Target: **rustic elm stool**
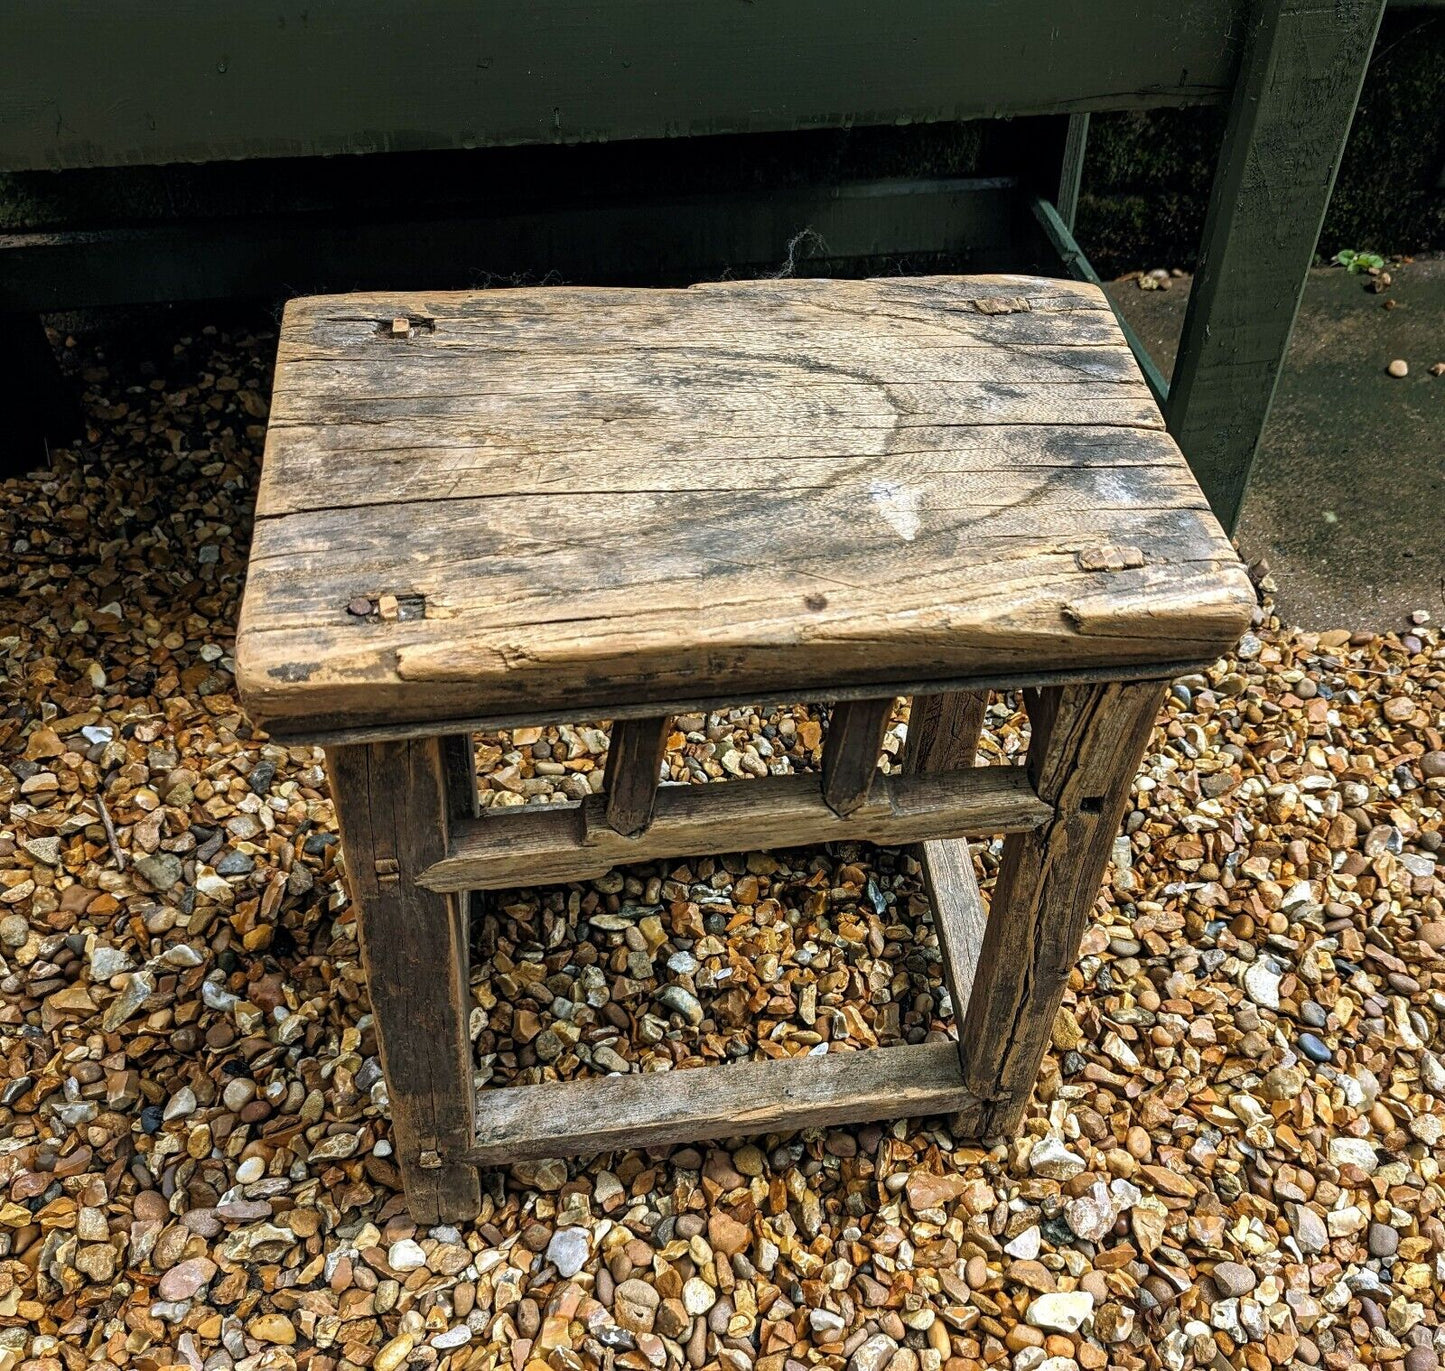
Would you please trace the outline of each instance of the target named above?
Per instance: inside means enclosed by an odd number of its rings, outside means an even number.
[[[1161,420],[1101,291],[1083,283],[1017,277],[734,282],[676,290],[550,288],[428,295],[356,295],[293,300],[285,314],[236,664],[246,706],[275,737],[325,745],[411,1211],[423,1223],[477,1212],[480,1164],[887,1117],[951,1112],[971,1135],[1008,1134],[1020,1121],[1168,677],[1213,661],[1245,627],[1254,601],[1246,576]],[[840,840],[920,845],[959,1041],[473,1093],[466,891],[594,878],[620,863]],[[785,699],[832,702],[820,773],[659,789],[659,765],[673,714]],[[606,791],[579,805],[477,810],[471,730],[612,717]],[[1033,733],[1025,766],[973,766],[987,692],[1024,688]],[[964,837],[1010,834],[987,917]],[[877,770],[891,703],[915,697],[903,767]]]

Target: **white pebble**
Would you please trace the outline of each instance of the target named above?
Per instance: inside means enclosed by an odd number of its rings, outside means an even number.
[[[387,1264],[396,1272],[407,1272],[418,1269],[425,1265],[425,1254],[420,1246],[412,1239],[402,1239],[392,1244],[388,1251]]]

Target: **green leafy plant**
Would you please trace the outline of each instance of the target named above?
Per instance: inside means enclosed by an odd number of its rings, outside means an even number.
[[[1346,268],[1350,273],[1355,274],[1365,271],[1382,269],[1385,265],[1385,259],[1378,254],[1345,249],[1335,254],[1334,262]]]

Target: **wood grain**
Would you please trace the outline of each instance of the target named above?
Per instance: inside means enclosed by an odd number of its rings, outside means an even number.
[[[1261,0],[1251,15],[1203,233],[1199,262],[1185,317],[1167,408],[1169,424],[1226,529],[1234,526],[1272,399],[1386,0],[1337,0],[1325,7],[1312,0]]]
[[[975,765],[979,740],[989,699],[988,691],[954,691],[912,698],[902,768],[908,775],[970,768]]]
[[[476,818],[480,812],[479,786],[475,745],[470,732],[443,735],[441,743],[449,819],[466,820]]]
[[[599,1078],[482,1091],[477,1143],[468,1156],[480,1165],[505,1165],[518,1160],[642,1148],[707,1139],[754,1136],[843,1123],[951,1113],[966,1109],[973,1101],[961,1079],[958,1058],[951,1043],[942,1042],[712,1066],[657,1073],[615,1075]]]
[[[965,1082],[980,1103],[961,1123],[965,1131],[985,1137],[1015,1132],[1027,1104],[1081,939],[1089,921],[1140,758],[1146,746],[1165,689],[1158,682],[1067,687],[1039,692],[1030,709],[1032,731],[1028,768],[1041,797],[1058,807],[1054,819],[1033,831],[1008,837],[993,893],[982,950],[959,1037]]]
[[[925,888],[929,896],[945,974],[960,1034],[972,994],[985,938],[988,912],[979,889],[969,845],[963,838],[929,840],[918,847]]]
[[[415,877],[445,853],[449,821],[448,778],[440,739],[328,749],[327,764],[342,840],[348,886],[355,906],[361,947],[390,1101],[395,1143],[411,1214],[419,1225],[474,1218],[481,1205],[476,1168],[461,1158],[473,1144],[473,1067],[469,1034],[468,933],[464,899],[420,888]]]
[[[867,684],[1213,659],[1239,634],[1254,599],[1245,575],[1165,432],[1101,291],[1088,284],[1024,276],[729,283],[684,290],[540,289],[404,296],[371,294],[293,301],[287,310],[237,658],[242,697],[256,720],[288,735],[528,712],[565,717],[705,695],[741,699]],[[1144,565],[1113,573],[1090,569],[1089,557],[1114,544],[1144,549]],[[389,593],[412,610],[395,619],[349,613],[348,606]],[[390,329],[399,315],[415,321],[405,338]]]
[[[841,818],[825,802],[815,773],[743,781],[660,787],[651,826],[637,837],[625,837],[606,823],[605,796],[592,796],[579,807],[485,811],[476,821],[455,826],[449,852],[420,875],[430,890],[483,889],[597,878],[617,865],[702,853],[761,850],[843,840],[904,844],[938,836],[980,835],[1034,828],[1052,817],[1052,807],[1040,803],[1023,768],[999,766],[928,776],[878,776],[867,802]]]
[[[649,826],[652,820],[662,761],[666,748],[670,719],[665,715],[648,718],[618,720],[613,723],[606,766],[606,822],[622,836],[637,836]]]
[[[846,817],[865,804],[877,777],[882,745],[894,704],[894,696],[875,699],[841,702],[832,708],[823,747],[822,791],[824,801],[839,817]]]

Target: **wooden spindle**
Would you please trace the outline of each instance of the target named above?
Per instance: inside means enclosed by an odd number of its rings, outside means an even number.
[[[908,775],[970,768],[974,765],[989,695],[986,690],[949,692],[913,698],[903,759],[903,769]]]
[[[669,715],[614,721],[606,769],[606,818],[609,828],[627,836],[635,836],[645,831],[652,822],[656,794],[671,721]]]
[[[894,696],[885,698],[843,702],[834,705],[824,744],[823,765],[823,797],[831,809],[840,816],[846,816],[865,803],[874,780],[884,737],[894,704]]]

